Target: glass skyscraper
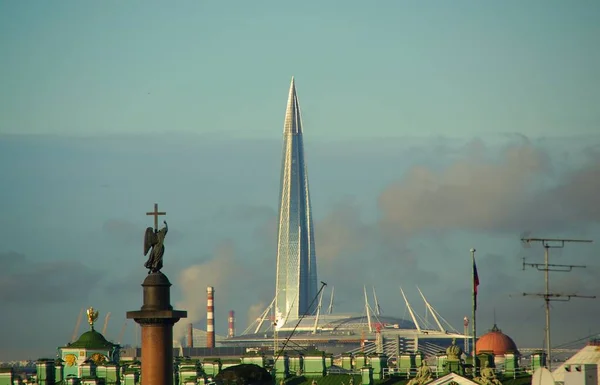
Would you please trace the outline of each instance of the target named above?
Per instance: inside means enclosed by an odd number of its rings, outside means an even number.
[[[292,78],[286,110],[284,126],[284,138],[278,225],[277,266],[275,310],[277,323],[281,325],[286,320],[297,319],[305,314],[312,315],[316,308],[316,301],[310,306],[317,293],[317,272],[313,224],[307,170],[304,157],[301,114],[294,79]]]

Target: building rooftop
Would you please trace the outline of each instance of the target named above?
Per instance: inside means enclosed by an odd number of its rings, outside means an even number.
[[[587,346],[584,347],[557,368],[552,372],[554,378],[556,382],[563,382],[566,370],[565,367],[573,364],[577,365],[594,364],[598,365],[598,372],[600,375],[600,341],[595,340],[589,342]]]
[[[505,334],[494,324],[493,328],[487,333],[478,338],[476,345],[476,353],[485,352],[493,352],[497,356],[501,356],[508,352],[519,353],[516,345],[512,338]]]
[[[82,334],[77,341],[67,344],[64,348],[73,348],[96,349],[111,349],[117,345],[114,344],[106,340],[104,336],[100,333],[93,329],[89,331]]]

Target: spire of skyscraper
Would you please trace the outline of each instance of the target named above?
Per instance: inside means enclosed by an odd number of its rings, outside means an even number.
[[[314,314],[315,306],[309,309],[310,304],[317,293],[317,271],[314,241],[314,234],[307,171],[304,159],[304,153],[301,114],[294,79],[292,76],[284,123],[284,138],[278,228],[276,295],[275,307],[277,320],[286,319],[297,319],[304,314]]]
[[[302,127],[299,104],[296,92],[294,77],[292,77],[289,93],[286,111],[284,126],[284,134],[290,133],[293,134],[297,134],[302,133]]]

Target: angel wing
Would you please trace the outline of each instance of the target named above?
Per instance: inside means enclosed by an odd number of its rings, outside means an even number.
[[[157,237],[152,227],[147,227],[147,228],[144,235],[144,255],[148,255],[147,254],[151,247],[155,245],[157,241]]]

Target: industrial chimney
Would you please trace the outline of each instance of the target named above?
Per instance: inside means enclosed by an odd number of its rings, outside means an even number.
[[[229,313],[228,324],[228,337],[230,338],[235,336],[234,319],[234,311],[232,310],[231,309]]]
[[[215,348],[214,315],[214,287],[208,285],[207,290],[207,345],[206,343],[207,348]]]
[[[189,348],[193,348],[193,324],[191,323],[188,324],[187,339],[187,347]]]

